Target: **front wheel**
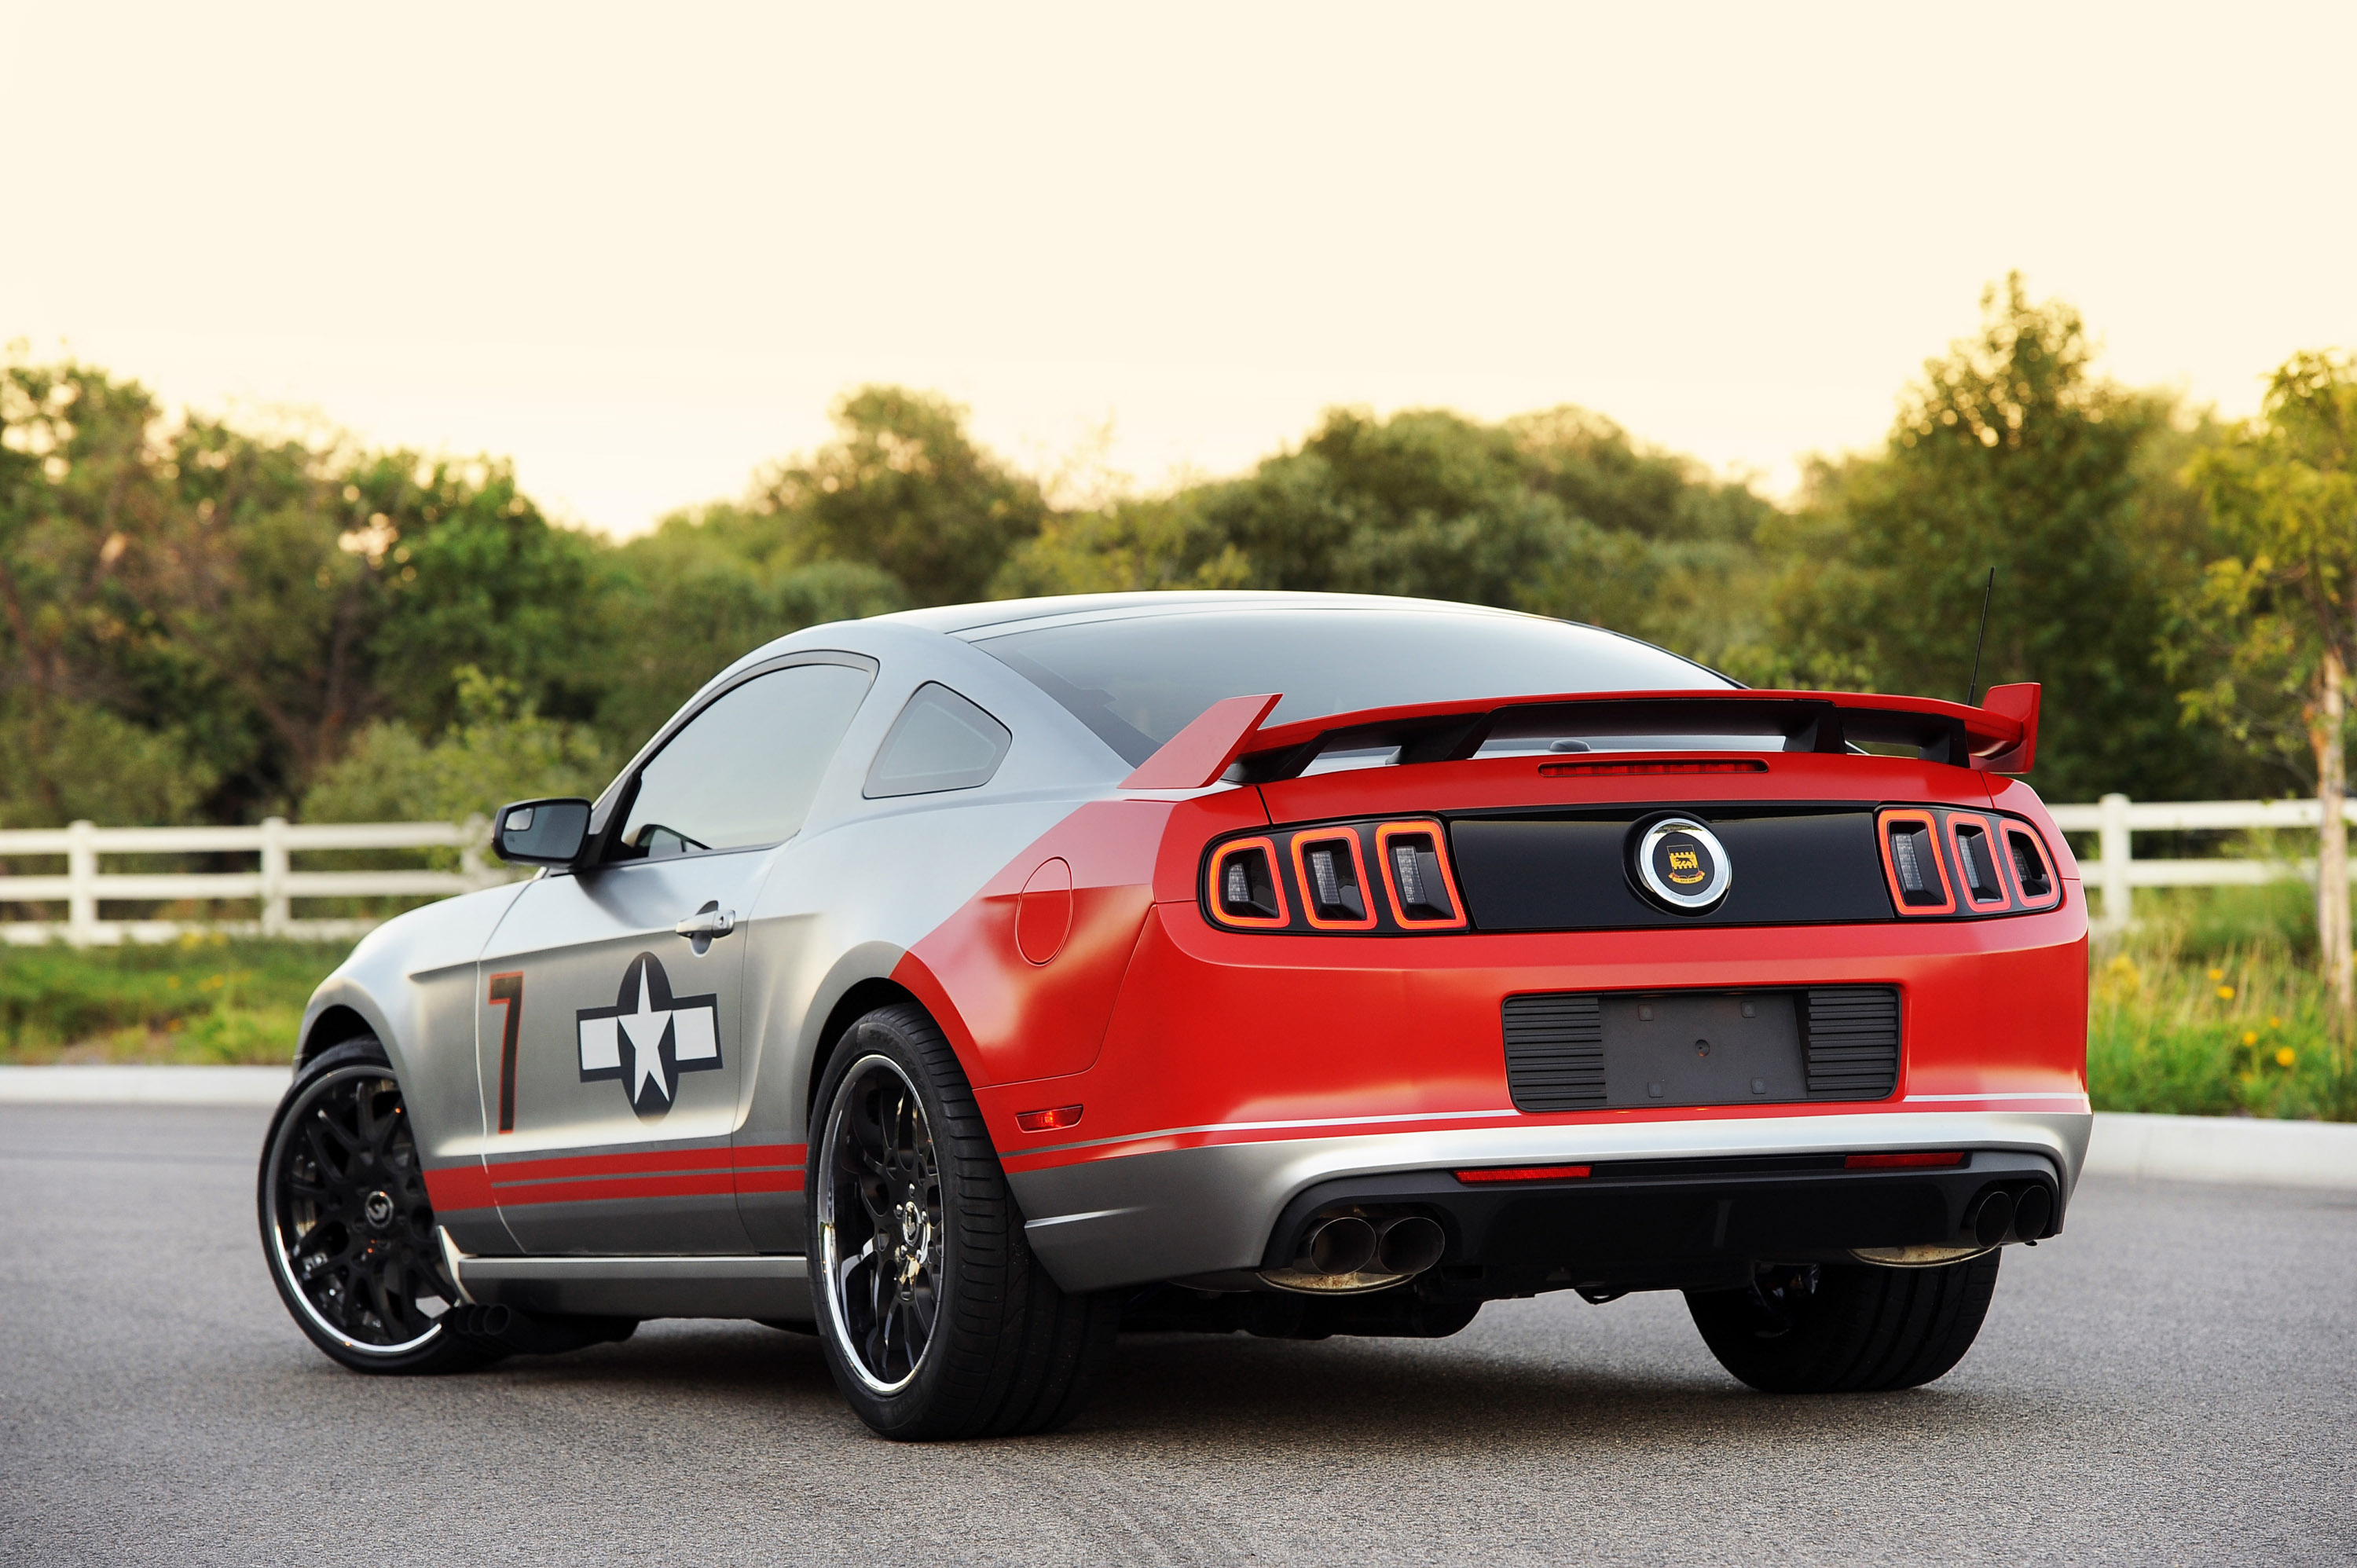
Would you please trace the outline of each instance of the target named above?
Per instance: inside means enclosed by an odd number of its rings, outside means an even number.
[[[1846,1265],[1767,1266],[1744,1290],[1687,1293],[1689,1310],[1708,1348],[1730,1374],[1754,1388],[1774,1393],[1885,1391],[1914,1387],[1936,1380],[1953,1369],[1971,1347],[1985,1319],[1998,1271],[1998,1253],[1943,1266],[1907,1269]]]
[[[496,1353],[455,1337],[442,1319],[460,1299],[440,1252],[422,1167],[399,1085],[379,1043],[366,1038],[339,1045],[305,1067],[281,1103],[266,1137],[257,1192],[263,1245],[274,1284],[298,1326],[322,1351],[347,1368],[365,1372],[422,1374],[471,1369],[496,1359]]]
[[[1063,1293],[1030,1254],[1017,1206],[952,1047],[922,1010],[903,1004],[869,1013],[845,1033],[820,1086],[810,1158],[809,1249],[819,1333],[833,1376],[856,1412],[877,1434],[903,1441],[1017,1434],[1053,1430],[1071,1419],[1109,1357],[1120,1314],[1116,1296]]]

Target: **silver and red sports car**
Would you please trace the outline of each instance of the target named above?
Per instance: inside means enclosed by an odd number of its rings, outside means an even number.
[[[259,1174],[261,1234],[294,1319],[328,1356],[361,1371],[436,1371],[622,1337],[649,1316],[743,1316],[813,1333],[856,1413],[896,1438],[1039,1432],[1071,1416],[1121,1329],[1296,1336],[1453,1334],[1491,1300],[1680,1289],[1708,1347],[1738,1379],[1767,1391],[1880,1390],[1936,1379],[1965,1354],[1986,1312],[2003,1246],[2057,1234],[2085,1148],[2085,914],[2074,861],[2031,789],[2038,688],[2000,686],[1976,705],[1897,696],[1749,690],[1658,649],[1588,627],[1463,606],[1371,597],[1206,593],[1102,596],[924,610],[807,629],[737,660],[660,731],[597,800],[531,800],[501,811],[496,848],[537,876],[413,911],[371,933],[314,997]]]

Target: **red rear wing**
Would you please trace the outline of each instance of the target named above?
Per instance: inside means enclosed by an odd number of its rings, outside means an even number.
[[[1563,734],[1568,722],[1582,735],[1638,736],[1713,735],[1778,737],[1781,750],[1839,754],[1856,743],[1911,746],[1921,758],[1995,772],[2027,775],[2034,762],[2040,687],[2024,683],[1991,688],[1980,707],[1903,695],[1736,689],[1568,693],[1375,708],[1261,727],[1276,697],[1238,698],[1215,705],[1137,768],[1125,783],[1132,788],[1200,788],[1214,782],[1233,765],[1255,783],[1297,777],[1323,752],[1397,746],[1401,763],[1469,759],[1489,741]]]

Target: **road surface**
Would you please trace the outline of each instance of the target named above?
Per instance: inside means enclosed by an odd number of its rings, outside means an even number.
[[[810,1339],[747,1324],[656,1322],[626,1344],[443,1380],[368,1380],[339,1370],[298,1336],[264,1273],[251,1206],[262,1112],[189,1108],[0,1106],[0,1562],[37,1563],[2357,1563],[2357,1194],[2090,1180],[2058,1240],[2008,1252],[1990,1318],[1972,1356],[1941,1383],[1905,1394],[1783,1400],[1743,1391],[1706,1356],[1676,1296],[1643,1295],[1593,1308],[1569,1294],[1491,1306],[1465,1334],[1439,1342],[1126,1337],[1114,1376],[1072,1430],[1048,1439],[912,1447],[876,1441],[846,1412]]]

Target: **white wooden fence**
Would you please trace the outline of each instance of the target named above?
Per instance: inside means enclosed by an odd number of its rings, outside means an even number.
[[[75,946],[166,941],[189,930],[318,940],[355,938],[378,922],[371,918],[295,918],[293,900],[341,897],[443,897],[496,884],[510,877],[504,867],[485,865],[488,827],[480,817],[458,822],[294,824],[274,817],[254,827],[101,828],[85,820],[59,830],[0,830],[0,861],[30,856],[64,856],[64,875],[0,875],[0,904],[63,904],[65,919],[0,921],[0,941],[26,946],[61,939]],[[295,870],[291,861],[297,853],[409,849],[457,848],[459,870]],[[253,900],[260,915],[253,920],[105,919],[100,914],[103,902],[168,903],[191,900]],[[102,872],[102,855],[219,854],[254,854],[259,862],[254,870],[160,874]]]
[[[2136,858],[2132,836],[2138,832],[2257,829],[2305,829],[2313,834],[2320,821],[2320,805],[2315,799],[2136,803],[2122,794],[2108,794],[2093,804],[2056,805],[2049,808],[2058,826],[2067,832],[2098,834],[2097,857],[2081,864],[2090,893],[2101,892],[2100,924],[2120,929],[2133,922],[2133,890],[2137,887],[2251,885],[2298,878],[2314,881],[2314,859]],[[2343,801],[2346,819],[2357,822],[2357,798]],[[2357,881],[2357,865],[2352,865],[2352,881]]]
[[[296,918],[293,900],[339,897],[443,897],[498,884],[511,874],[486,861],[486,822],[296,825],[274,817],[250,827],[102,828],[81,821],[59,830],[0,830],[0,861],[30,856],[64,856],[64,875],[0,875],[0,905],[62,904],[65,919],[0,921],[0,941],[25,946],[62,939],[76,947],[172,940],[189,929],[317,940],[355,938],[377,922],[371,918]],[[2314,876],[2313,859],[2136,858],[2132,850],[2137,832],[2316,828],[2319,815],[2316,800],[2138,803],[2114,793],[2093,804],[2053,805],[2050,812],[2063,831],[2097,834],[2097,855],[2083,864],[2090,892],[2101,894],[2101,924],[2116,929],[2131,923],[2136,887],[2244,885]],[[457,848],[459,870],[295,870],[292,856],[311,852]],[[102,918],[102,903],[253,900],[259,918],[197,921]],[[156,874],[102,872],[102,855],[220,854],[254,854],[258,865],[252,871]],[[2357,798],[2346,809],[2357,822]]]

